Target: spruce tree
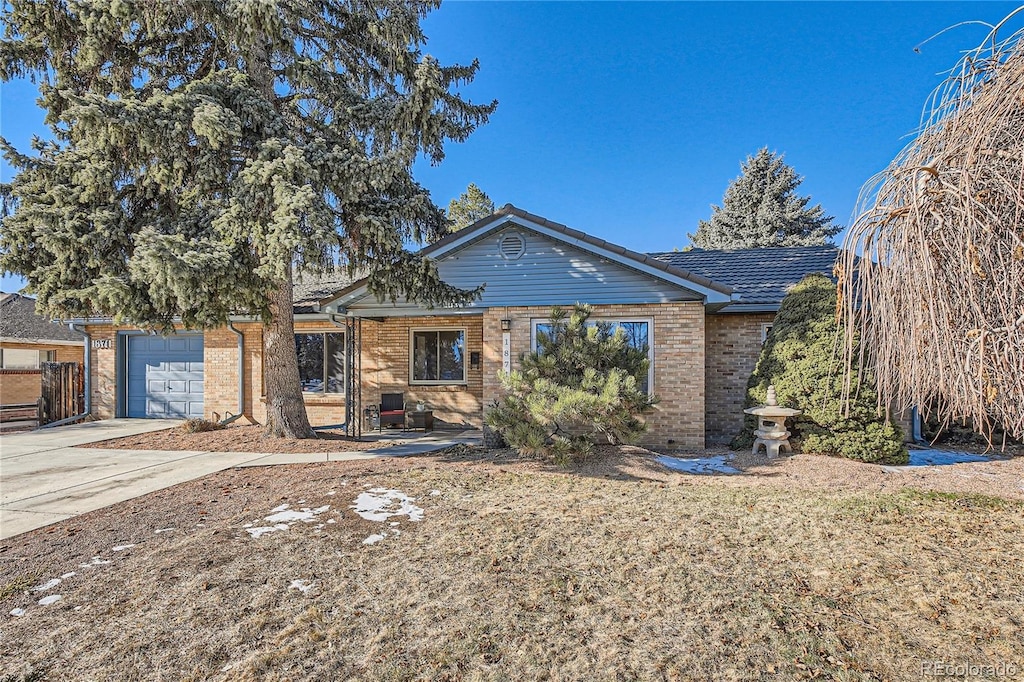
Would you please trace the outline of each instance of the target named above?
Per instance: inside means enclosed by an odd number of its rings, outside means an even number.
[[[801,197],[795,193],[802,180],[791,166],[785,163],[784,157],[762,148],[741,165],[742,174],[731,182],[724,195],[722,206],[712,205],[713,212],[710,221],[700,221],[696,233],[688,235],[695,247],[710,249],[727,249],[819,245],[828,243],[842,229],[824,211],[820,204],[809,207],[810,197]]]
[[[613,444],[635,441],[645,431],[646,425],[637,417],[654,405],[655,399],[641,388],[649,368],[648,349],[631,342],[626,328],[605,323],[589,323],[592,306],[576,303],[570,315],[558,306],[552,309],[548,323],[536,330],[537,350],[522,357],[520,370],[498,375],[506,396],[489,410],[485,418],[487,425],[496,430],[509,444],[525,455],[539,456],[563,464],[573,459],[582,459],[590,452],[594,439],[600,437]]]
[[[4,41],[0,45],[0,79],[37,79],[53,142],[36,142],[27,154],[2,141],[5,157],[18,171],[6,192],[14,212],[4,219],[0,245],[0,268],[25,276],[42,312],[60,317],[107,315],[120,322],[168,331],[177,319],[189,329],[222,326],[232,314],[255,315],[265,320],[264,353],[269,432],[290,437],[312,436],[301,395],[292,320],[292,273],[364,268],[370,275],[370,291],[385,300],[403,296],[428,305],[460,305],[480,294],[444,285],[432,263],[408,252],[403,244],[443,231],[447,219],[410,173],[418,154],[440,163],[446,141],[462,141],[491,114],[496,104],[472,105],[451,90],[472,80],[479,65],[443,66],[420,49],[426,39],[419,24],[437,1],[391,0],[370,4],[331,0],[298,0],[280,3],[245,0],[83,2],[11,0],[3,6]]]
[[[495,209],[494,201],[474,183],[470,183],[466,191],[457,198],[450,201],[447,210],[447,216],[451,233],[459,230],[493,214]]]

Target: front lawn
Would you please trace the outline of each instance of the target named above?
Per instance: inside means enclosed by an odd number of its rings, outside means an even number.
[[[1024,666],[1024,566],[1020,559],[1024,502],[970,492],[923,492],[903,484],[880,493],[873,482],[827,489],[787,482],[787,469],[830,465],[830,460],[803,456],[764,472],[701,478],[668,472],[641,450],[625,448],[595,464],[562,470],[460,447],[439,456],[230,470],[5,541],[0,553],[0,679],[313,680],[919,679],[924,662]]]

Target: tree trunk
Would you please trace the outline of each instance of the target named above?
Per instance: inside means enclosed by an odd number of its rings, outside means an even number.
[[[270,307],[272,317],[264,332],[264,376],[267,403],[267,419],[266,430],[268,435],[291,438],[314,438],[315,434],[310,426],[303,401],[294,336],[291,269],[289,268],[286,278],[271,296]]]

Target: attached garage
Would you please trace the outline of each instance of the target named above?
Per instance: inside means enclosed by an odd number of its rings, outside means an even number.
[[[146,418],[203,418],[204,364],[203,335],[199,334],[175,334],[167,336],[139,335],[128,336],[126,340],[126,416]]]

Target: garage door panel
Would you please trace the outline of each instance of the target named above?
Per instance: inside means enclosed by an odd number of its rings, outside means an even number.
[[[134,336],[128,338],[127,389],[127,416],[134,417],[167,418],[201,418],[203,414],[203,340],[201,335],[177,335],[168,337],[152,336]]]

